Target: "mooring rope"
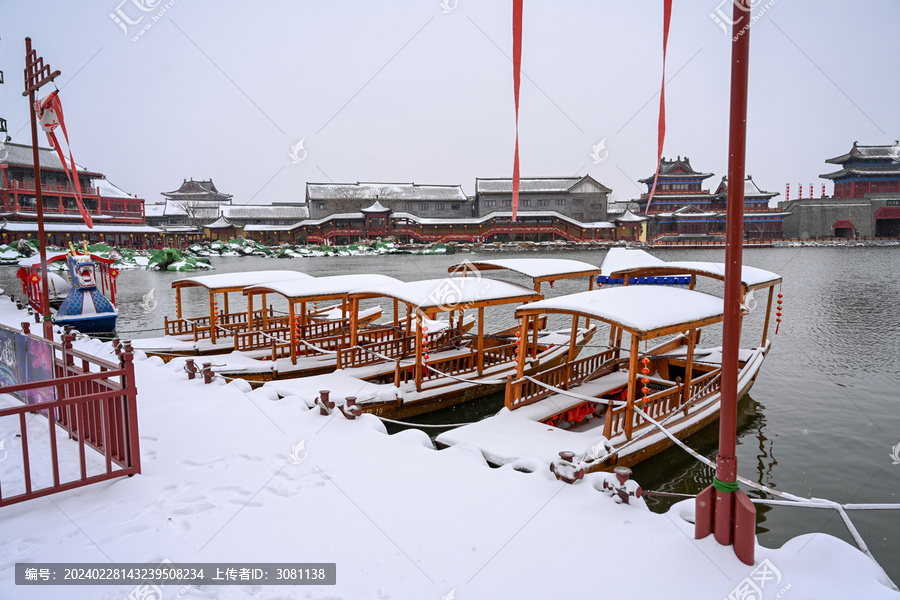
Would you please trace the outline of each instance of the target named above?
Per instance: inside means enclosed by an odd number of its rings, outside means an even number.
[[[464,426],[474,424],[474,423],[439,424],[427,424],[413,423],[395,420],[390,419],[376,415],[375,416],[384,422],[401,425],[405,425],[418,428],[451,428]]]
[[[312,349],[318,352],[325,354],[337,354],[337,351],[330,351],[314,345],[301,339],[300,338],[299,342]]]
[[[736,480],[752,488],[765,493],[790,500],[779,504],[802,507],[821,508],[830,508],[837,511],[859,549],[881,568],[894,590],[898,589],[871,552],[847,514],[844,506],[831,500],[815,498],[809,499],[800,497],[786,492],[782,492],[754,482],[738,475]],[[692,449],[672,434],[659,422],[655,420],[638,407],[634,407],[635,412],[639,414],[650,423],[657,427],[662,433],[680,447],[709,467],[715,469],[715,464]],[[719,482],[714,476],[714,486],[722,491],[737,491],[737,482]],[[878,510],[892,509],[900,509],[900,504],[894,505],[879,505]],[[859,507],[855,510],[872,510],[873,508]],[[721,484],[725,489],[721,489]],[[716,485],[717,481],[720,485]]]
[[[555,387],[540,381],[530,376],[525,375],[523,378],[535,384],[559,394],[586,401],[590,401],[595,403],[608,405],[611,404],[615,407],[620,407],[628,404],[625,401],[600,398],[578,394],[570,391]]]
[[[448,374],[433,368],[429,365],[425,363],[424,367],[442,377],[444,377],[465,383],[471,383],[479,385],[495,385],[506,384],[507,380],[506,379],[498,380],[483,379],[479,380],[464,378]]]

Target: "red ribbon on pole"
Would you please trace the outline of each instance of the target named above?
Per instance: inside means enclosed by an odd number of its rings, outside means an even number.
[[[518,126],[519,104],[519,96],[521,76],[522,30],[523,0],[513,0],[513,72],[514,86],[515,120],[516,133],[512,188],[512,220],[516,220],[518,203],[520,173],[519,166],[519,135]]]
[[[656,189],[660,168],[666,129],[665,108],[665,74],[667,45],[672,5],[672,0],[664,0],[663,48],[663,65],[658,125],[658,146],[657,167],[653,182],[645,209],[645,214],[648,212]]]
[[[54,91],[45,98],[36,102],[34,108],[38,120],[42,129],[46,133],[50,146],[56,150],[68,179],[75,189],[75,198],[79,211],[88,227],[93,228],[91,216],[85,209],[82,202],[82,193],[76,167],[73,157],[64,121],[62,106],[58,96],[58,91]],[[58,125],[61,129],[69,152],[69,159],[71,163],[71,171],[62,151],[54,130]]]

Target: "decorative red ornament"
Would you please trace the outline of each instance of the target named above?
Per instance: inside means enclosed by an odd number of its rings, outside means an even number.
[[[117,269],[113,268],[109,270],[109,273],[110,277],[115,278],[117,278],[119,274],[119,272]]]
[[[650,372],[649,368],[645,367],[641,369],[642,374],[646,375],[650,373]]]
[[[648,387],[643,387],[641,391],[642,391],[642,393],[646,395],[649,394],[650,390]],[[646,399],[645,400],[646,402]]]
[[[645,377],[640,381],[646,386],[649,382],[649,378]]]
[[[75,198],[78,209],[88,228],[93,229],[92,219],[82,203],[82,192],[65,125],[61,103],[58,96],[59,91],[54,91],[44,98],[36,101],[33,108],[41,128],[46,134],[51,148],[55,149],[67,177],[75,189]],[[57,126],[61,129],[69,151],[69,163],[65,158],[55,132]]]
[[[551,289],[553,288],[555,281],[556,280],[550,280],[549,283]]]
[[[40,277],[38,275],[34,274],[32,275],[31,275],[29,279],[30,279],[31,283],[36,284],[40,281]]]
[[[783,295],[784,294],[781,293],[777,294],[778,301],[777,299],[776,315],[776,328],[775,333],[777,336],[779,329],[781,320],[783,305]]]

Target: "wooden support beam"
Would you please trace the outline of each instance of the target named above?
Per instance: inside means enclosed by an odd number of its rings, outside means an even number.
[[[766,344],[769,325],[775,290],[774,285],[769,288],[765,318],[764,326],[763,328],[761,345],[763,346]]]
[[[478,310],[477,319],[478,323],[477,342],[476,346],[477,354],[476,358],[477,364],[477,373],[479,377],[482,375],[484,363],[484,307],[480,307]]]
[[[627,440],[631,440],[634,423],[634,406],[637,388],[640,342],[640,338],[632,332],[631,337],[631,346],[629,362],[629,378],[627,392],[627,401],[624,427]]]
[[[300,344],[296,334],[295,323],[295,303],[289,300],[289,321],[290,343],[290,352],[291,360],[293,365],[297,365],[297,345]]]

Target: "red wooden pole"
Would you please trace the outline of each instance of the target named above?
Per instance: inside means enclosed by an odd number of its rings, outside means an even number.
[[[46,241],[44,227],[41,182],[35,107],[35,92],[43,85],[51,81],[61,74],[57,71],[51,73],[49,66],[43,63],[43,58],[36,57],[36,52],[32,49],[30,36],[26,38],[25,90],[22,95],[28,97],[33,150],[33,161],[35,184],[36,207],[38,224],[38,236],[41,271],[41,282],[42,288],[40,304],[43,326],[43,334],[46,339],[52,339],[52,324],[50,320],[48,290],[48,280],[46,256]]]
[[[739,30],[732,47],[731,89],[727,210],[722,373],[721,379],[720,434],[714,483],[697,497],[695,535],[699,539],[712,532],[719,543],[725,545],[734,544],[735,555],[744,563],[753,565],[755,546],[755,509],[744,493],[737,489],[736,425],[741,316],[740,312],[745,168],[746,150],[746,124],[748,91],[749,27]],[[735,2],[733,10],[733,22],[739,22],[747,13]]]

